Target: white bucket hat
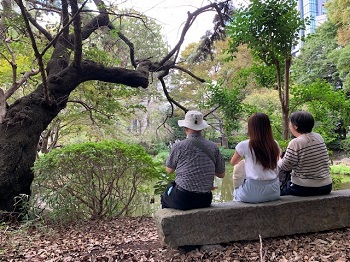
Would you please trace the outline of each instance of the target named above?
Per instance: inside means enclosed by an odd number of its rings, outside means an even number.
[[[178,125],[181,127],[185,127],[198,131],[206,128],[209,127],[209,126],[205,120],[203,120],[203,116],[201,112],[197,111],[188,111],[185,116],[185,119],[183,120],[178,120]]]

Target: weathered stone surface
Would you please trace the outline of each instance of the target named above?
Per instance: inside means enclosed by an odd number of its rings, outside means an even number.
[[[339,190],[325,196],[302,197],[290,196],[282,196],[279,201],[255,204],[251,204],[238,202],[216,203],[209,208],[184,211],[169,209],[162,209],[157,211],[154,216],[160,240],[163,245],[167,245],[171,247],[177,247],[189,245],[203,245],[225,243],[244,240],[254,240],[259,239],[259,235],[263,238],[291,235],[299,233],[319,232],[327,230],[342,228],[350,226],[350,190]]]

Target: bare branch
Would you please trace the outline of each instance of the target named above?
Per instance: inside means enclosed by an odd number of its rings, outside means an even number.
[[[52,5],[53,1],[44,1],[28,0],[28,2],[32,4],[35,8],[37,10],[39,10],[47,12],[54,12],[59,13],[62,11],[54,5],[53,4]],[[41,6],[44,8],[38,8],[35,6]]]
[[[188,16],[187,20],[184,25],[180,38],[178,42],[175,46],[169,53],[166,57],[164,57],[160,64],[163,64],[171,58],[174,54],[178,54],[180,50],[180,48],[183,43],[188,30],[189,30],[198,15],[204,12],[213,10],[214,9],[218,11],[220,11],[219,10],[216,3],[213,3],[198,9],[192,13],[188,12]]]
[[[82,37],[81,30],[82,32],[81,26],[81,22],[80,13],[78,7],[77,0],[70,0],[71,4],[72,13],[75,17],[73,24],[74,26],[74,46],[75,44],[74,53],[74,62],[73,62],[76,67],[80,67],[81,66],[82,54]],[[87,0],[83,3],[82,7],[86,4]]]
[[[106,116],[108,118],[112,117],[114,115],[111,115],[104,113],[101,111],[94,108],[90,106],[84,102],[80,100],[68,100],[67,103],[77,103],[81,105],[88,111],[90,116],[90,121],[91,119],[92,123],[95,123],[95,119],[94,121],[93,116],[92,112],[94,111],[97,112],[102,115]]]
[[[23,18],[26,25],[27,30],[32,43],[32,47],[38,62],[39,68],[43,82],[45,100],[49,105],[50,103],[47,82],[44,64],[43,63],[42,57],[39,52],[36,43],[33,32],[32,31],[30,26],[29,21],[26,15],[26,11],[24,6],[22,0],[15,0],[19,7],[20,7]]]
[[[174,65],[173,68],[176,69],[177,69],[186,73],[194,78],[199,81],[203,83],[204,83],[207,81],[203,79],[198,77],[188,70],[179,66]]]
[[[24,83],[32,76],[36,75],[41,71],[39,70],[32,70],[32,71],[24,73],[24,74],[20,80],[13,83],[11,87],[6,91],[4,95],[6,101],[23,83]]]
[[[63,30],[62,28],[63,33],[63,37],[66,39],[68,39],[69,33],[69,29],[68,27],[70,23],[69,18],[68,5],[68,1],[66,0],[62,0],[62,18]],[[74,14],[73,17],[74,19]]]
[[[214,112],[219,108],[220,108],[220,105],[217,106],[213,109],[211,110],[207,113],[202,116],[205,118],[206,118],[206,117]]]
[[[128,45],[130,52],[130,59],[133,66],[135,68],[137,67],[137,63],[135,62],[134,49],[134,44],[120,32],[118,32],[118,36]]]
[[[26,10],[24,10],[25,13],[27,18],[31,23],[31,24],[35,27],[50,41],[54,40],[53,39],[52,35],[39,24],[36,19],[33,18],[30,13]]]
[[[166,88],[166,85],[163,78],[161,77],[160,77],[158,78],[162,85],[163,91],[167,99],[170,103],[170,104],[174,104],[181,109],[186,112],[189,110],[177,102],[171,97]]]
[[[69,25],[73,23],[75,19],[76,15],[78,15],[81,11],[84,6],[84,5],[82,5],[77,13],[73,15],[72,19],[68,21],[69,17],[68,10],[68,4],[66,0],[63,0],[63,25],[64,25],[60,32],[58,32],[54,39],[52,39],[50,43],[44,48],[41,54],[41,56],[43,56],[49,48],[55,44],[58,38],[62,35],[65,43],[68,43],[67,47],[73,49],[73,45],[71,43],[69,39]],[[83,3],[85,4],[87,2]]]

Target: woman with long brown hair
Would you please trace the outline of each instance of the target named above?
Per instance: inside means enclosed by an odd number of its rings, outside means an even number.
[[[255,113],[248,118],[248,133],[249,139],[242,141],[237,144],[235,153],[230,160],[230,164],[234,166],[233,180],[235,189],[234,190],[234,197],[235,201],[239,201],[253,203],[271,201],[279,199],[280,193],[280,183],[278,177],[277,164],[280,154],[280,149],[278,143],[274,140],[271,126],[269,118],[265,113]]]

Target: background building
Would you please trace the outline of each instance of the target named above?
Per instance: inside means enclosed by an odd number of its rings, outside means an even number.
[[[323,23],[327,19],[325,6],[324,5],[327,0],[299,0],[297,8],[300,13],[301,19],[308,18],[311,24],[307,25],[306,24],[306,29],[299,32],[299,42],[297,46],[293,47],[292,54],[297,56],[303,43],[302,42],[302,37],[305,37],[310,34],[315,32],[316,27]]]

